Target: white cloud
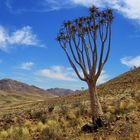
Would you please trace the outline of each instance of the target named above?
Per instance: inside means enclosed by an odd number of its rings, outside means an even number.
[[[31,12],[46,12],[50,11],[57,10],[64,8],[69,8],[74,6],[72,1],[70,0],[65,0],[67,1],[61,0],[36,0],[34,3],[34,0],[27,0],[26,6],[25,3],[24,5],[25,1],[9,0],[6,0],[5,3],[6,5],[10,11],[10,12],[15,13]]]
[[[140,65],[140,56],[137,56],[133,58],[131,57],[125,57],[121,59],[121,63],[129,67],[135,67],[133,66],[139,67]]]
[[[132,19],[139,20],[140,22],[140,6],[139,2],[140,2],[139,0],[71,0],[76,4],[78,4],[89,7],[93,5],[93,4],[99,7],[110,7],[116,10],[119,10],[117,11],[121,13],[126,17]]]
[[[12,44],[16,44],[31,45],[36,45],[38,41],[36,35],[32,33],[32,30],[30,26],[25,26],[27,27],[23,27],[23,28],[12,33],[11,37],[9,39],[9,43]]]
[[[13,12],[21,13],[22,12],[46,12],[54,10],[62,9],[63,8],[68,8],[75,7],[79,5],[89,7],[93,5],[95,5],[98,7],[110,7],[116,10],[121,13],[126,17],[132,19],[139,20],[140,22],[140,7],[139,0],[66,0],[68,1],[60,0],[36,0],[36,2],[35,2],[32,0],[28,0],[28,1],[25,8],[25,6],[22,1],[12,0],[7,0],[5,1],[8,8]],[[18,4],[18,8],[17,6]]]
[[[92,6],[93,4],[97,6],[101,6],[103,2],[102,0],[70,0],[75,4],[82,5],[88,7]]]
[[[80,81],[76,75],[72,68],[68,67],[69,68],[62,66],[52,66],[52,67],[40,70],[39,71],[37,74],[40,76],[45,77],[52,79],[60,80],[69,81]],[[107,81],[109,76],[107,75],[105,71],[102,71],[102,72],[99,78],[97,83],[98,85],[106,82]],[[83,75],[81,71],[80,73],[82,75]]]
[[[24,62],[26,63],[22,63],[20,67],[20,69],[27,70],[31,70],[32,66],[33,68],[34,63],[32,62]]]
[[[101,74],[97,82],[97,86],[98,85],[102,84],[108,81],[109,79],[109,77],[107,73],[103,70],[101,73]]]
[[[22,28],[17,30],[13,32],[8,32],[8,30],[2,26],[0,24],[0,49],[4,50],[8,50],[11,47],[19,45],[30,46],[43,46],[40,43],[39,39],[38,39],[36,34],[34,34],[31,27],[29,26],[22,27]]]
[[[66,8],[70,8],[75,7],[80,5],[82,6],[89,7],[93,5],[95,5],[98,7],[111,7],[111,8],[116,10],[122,14],[126,17],[130,19],[138,20],[140,23],[140,1],[138,0],[66,0],[68,1],[60,0],[36,0],[36,2],[35,2],[32,0],[28,0],[28,1],[25,8],[25,6],[22,1],[12,0],[7,0],[5,1],[7,6],[10,10],[10,11],[18,13],[27,12],[45,12],[62,9]],[[18,4],[18,8],[17,6]]]
[[[8,39],[7,34],[5,30],[1,25],[0,27],[0,48],[3,49],[5,48],[7,43],[6,44],[7,41],[7,37]]]
[[[69,81],[73,81],[78,80],[75,78],[77,78],[74,72],[71,68],[69,68],[62,66],[52,66],[52,67],[40,70],[38,73],[38,75],[43,76],[41,77],[46,77],[52,79],[60,80]]]

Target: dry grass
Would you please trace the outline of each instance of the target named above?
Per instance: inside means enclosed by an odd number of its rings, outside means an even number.
[[[81,127],[86,123],[91,121],[90,105],[89,98],[85,90],[85,94],[76,94],[71,96],[55,98],[49,100],[43,101],[30,101],[17,102],[6,104],[0,104],[2,108],[0,118],[0,140],[139,140],[140,138],[140,91],[139,79],[140,79],[139,72],[133,71],[119,77],[112,81],[110,81],[104,85],[100,86],[98,90],[100,99],[103,109],[105,117],[108,120],[109,124],[106,128],[99,129],[97,133],[91,134],[85,134],[81,131]],[[52,112],[47,109],[51,107],[54,108]],[[3,98],[3,93],[0,98]]]

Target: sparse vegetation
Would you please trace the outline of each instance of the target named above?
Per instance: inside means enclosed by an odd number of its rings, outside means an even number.
[[[81,95],[74,95],[68,96],[71,98],[65,97],[61,97],[55,98],[50,100],[50,102],[46,101],[36,103],[36,105],[30,105],[29,103],[28,109],[24,110],[20,113],[15,109],[13,113],[7,114],[3,114],[0,121],[0,140],[59,140],[90,140],[94,139],[117,140],[135,140],[140,139],[140,135],[139,133],[140,129],[140,125],[139,121],[140,121],[139,99],[135,97],[139,97],[139,92],[135,89],[133,89],[133,95],[132,92],[127,92],[118,94],[117,91],[115,96],[109,93],[103,94],[99,94],[99,98],[104,106],[103,110],[107,119],[109,123],[107,127],[99,129],[96,133],[92,134],[85,134],[81,131],[81,127],[87,122],[93,121],[91,119],[90,107],[89,106],[90,102],[86,93],[82,93]],[[55,107],[52,113],[48,112],[48,107],[53,106],[55,102]],[[42,117],[46,118],[45,122],[42,121]],[[19,116],[16,114],[20,114]]]
[[[103,106],[103,110],[105,114],[105,118],[109,121],[108,127],[100,129],[96,133],[92,134],[85,134],[81,132],[81,127],[87,122],[93,121],[91,119],[90,106],[89,108],[90,101],[88,95],[85,91],[80,94],[71,95],[71,96],[53,98],[50,100],[34,102],[26,104],[26,108],[24,105],[24,100],[18,109],[17,104],[8,107],[8,104],[6,104],[7,107],[2,109],[5,110],[1,112],[0,123],[0,140],[46,140],[70,140],[68,139],[75,140],[90,140],[94,139],[117,140],[135,140],[140,139],[140,133],[139,135],[140,127],[140,105],[139,101],[140,94],[139,93],[140,88],[138,83],[139,79],[139,72],[140,68],[135,69],[137,70],[132,71],[112,80],[98,88],[99,94],[99,98]],[[129,78],[131,74],[133,82],[131,86],[129,84]],[[48,111],[48,108],[56,106],[55,107],[52,112]],[[120,89],[125,92],[121,92],[118,89],[118,84]],[[129,89],[130,90],[126,89],[129,85]]]

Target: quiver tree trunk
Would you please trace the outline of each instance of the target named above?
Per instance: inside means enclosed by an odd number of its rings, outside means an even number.
[[[88,84],[89,90],[89,92],[91,104],[92,118],[93,124],[96,124],[97,119],[100,119],[103,115],[102,107],[99,100],[96,87],[96,84],[92,83],[90,83]]]

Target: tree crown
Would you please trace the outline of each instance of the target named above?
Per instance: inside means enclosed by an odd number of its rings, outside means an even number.
[[[112,23],[113,19],[113,14],[112,9],[106,9],[102,11],[101,11],[97,8],[94,6],[89,9],[89,16],[80,17],[75,19],[75,20],[70,21],[70,20],[64,22],[57,36],[57,41],[58,41],[65,52],[71,65],[77,74],[80,79],[84,81],[94,80],[96,82],[98,78],[101,73],[102,69],[108,58],[110,50],[111,38]],[[78,71],[77,64],[82,69],[83,75],[83,79],[82,77]],[[106,55],[104,56],[106,42],[108,41],[108,44],[106,48]],[[99,43],[101,47],[99,48]],[[97,56],[100,55],[100,57]]]

